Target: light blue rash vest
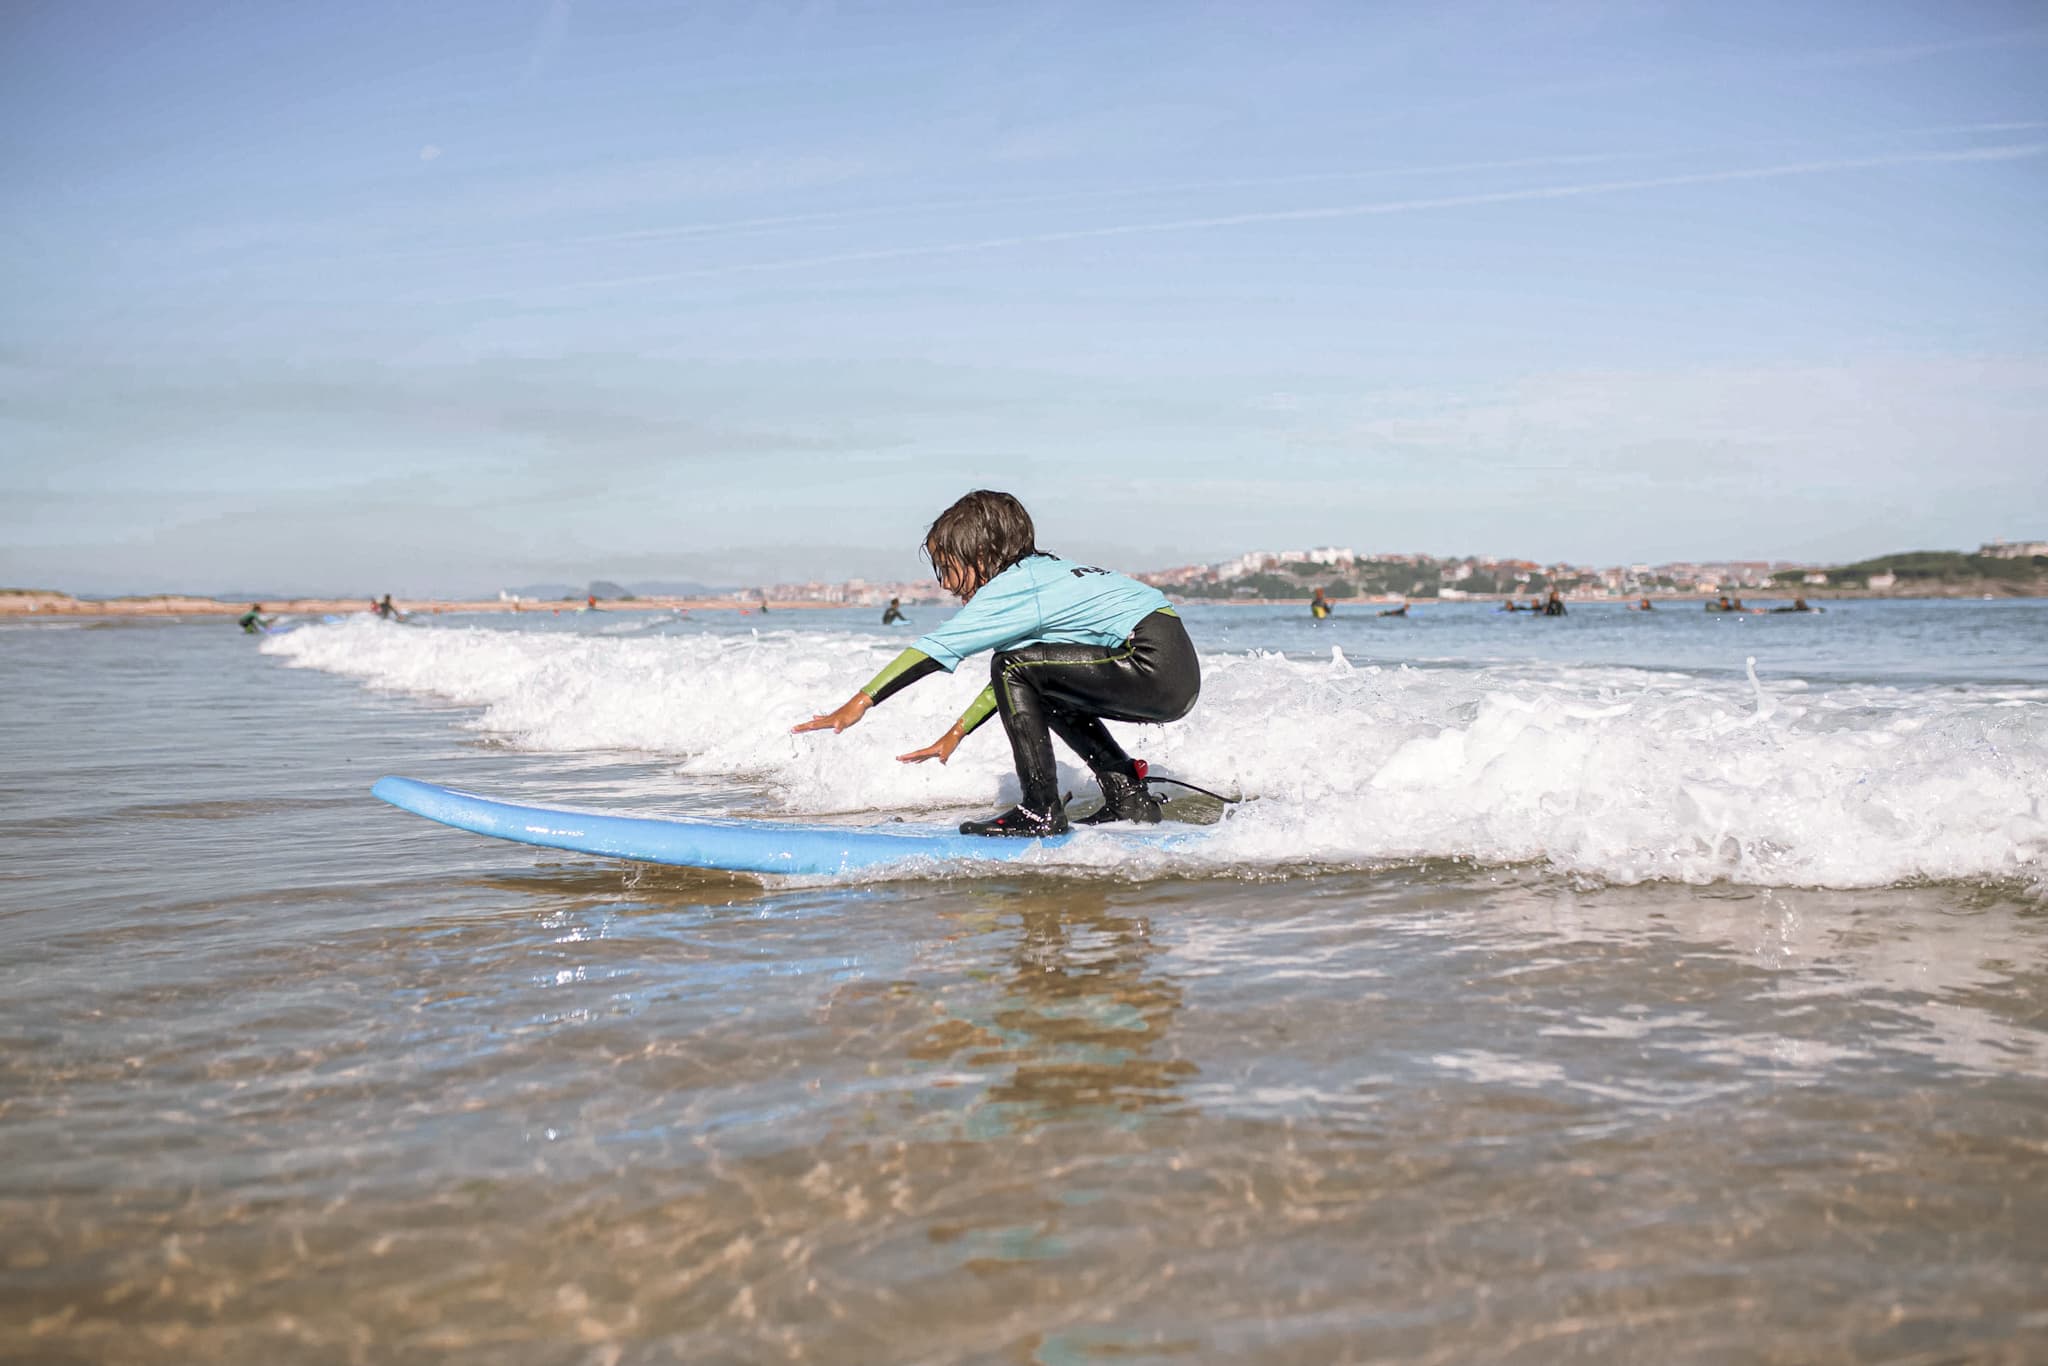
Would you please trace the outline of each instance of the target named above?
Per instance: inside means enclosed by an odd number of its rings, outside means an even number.
[[[1160,590],[1120,574],[1046,554],[1026,558],[992,578],[952,617],[912,645],[950,673],[966,658],[982,651],[1042,643],[1059,643],[1110,646],[1121,644],[1144,617],[1170,605]]]

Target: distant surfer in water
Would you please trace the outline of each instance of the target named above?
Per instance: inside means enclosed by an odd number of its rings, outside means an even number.
[[[908,622],[907,616],[900,610],[900,598],[892,597],[889,601],[882,618],[882,624],[886,626],[901,622]]]
[[[263,606],[259,603],[254,603],[237,621],[243,631],[248,634],[258,634],[263,632],[271,622],[262,616]]]
[[[1395,608],[1383,609],[1376,614],[1380,617],[1407,617],[1409,604],[1405,601]]]
[[[384,619],[397,619],[402,615],[392,603],[391,596],[388,592],[381,600],[373,604],[373,610],[378,617]]]
[[[1145,765],[1128,757],[1103,724],[1104,719],[1156,723],[1180,719],[1190,711],[1201,689],[1198,657],[1177,614],[1160,591],[1120,574],[1059,558],[1036,548],[1034,523],[1020,501],[1006,493],[979,489],[962,497],[931,524],[922,546],[940,583],[964,604],[958,613],[907,649],[838,709],[791,728],[796,732],[845,730],[877,704],[931,673],[954,670],[968,656],[992,649],[991,684],[936,743],[897,757],[901,762],[947,761],[964,738],[996,713],[1009,736],[1021,790],[1020,805],[991,818],[961,824],[963,834],[1035,837],[1065,833],[1070,827],[1060,797],[1051,739],[1055,733],[1091,768],[1102,788],[1103,806],[1080,823],[1158,822],[1161,808],[1147,786]]]
[[[1319,621],[1330,616],[1333,611],[1333,605],[1326,599],[1323,588],[1315,588],[1310,606],[1310,610],[1313,617]]]
[[[1562,616],[1567,614],[1566,607],[1557,588],[1551,588],[1542,608],[1542,614],[1546,616]]]

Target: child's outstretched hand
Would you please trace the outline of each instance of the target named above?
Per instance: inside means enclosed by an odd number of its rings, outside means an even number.
[[[792,727],[792,733],[801,733],[830,728],[836,733],[843,731],[856,723],[875,704],[865,693],[857,693],[834,712],[813,716],[808,722],[800,723]]]
[[[937,742],[923,748],[898,756],[899,762],[914,763],[936,758],[944,765],[965,736],[955,727],[948,730]]]

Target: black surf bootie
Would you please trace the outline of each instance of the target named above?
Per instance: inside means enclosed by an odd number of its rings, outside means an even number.
[[[1148,767],[1144,760],[1131,760],[1128,769],[1113,769],[1097,774],[1104,795],[1100,808],[1076,822],[1081,825],[1094,825],[1123,821],[1146,824],[1159,823],[1162,819],[1161,802],[1148,791]]]
[[[966,835],[1037,838],[1068,833],[1070,826],[1063,809],[1055,804],[1050,815],[1042,815],[1020,805],[986,820],[963,822],[958,829]]]

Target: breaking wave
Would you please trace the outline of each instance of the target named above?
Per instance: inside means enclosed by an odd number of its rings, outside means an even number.
[[[1336,649],[1317,659],[1261,651],[1205,656],[1203,698],[1190,718],[1168,727],[1112,726],[1156,771],[1251,797],[1203,837],[1169,853],[1147,852],[1137,873],[1199,874],[1426,859],[1508,863],[1543,860],[1560,870],[1624,884],[1652,880],[1862,888],[1916,880],[2019,880],[2040,891],[2048,881],[2048,693],[2032,686],[1912,687],[1807,684],[1796,679],[1526,663],[1472,667],[1362,667]],[[838,704],[899,649],[903,640],[841,629],[596,637],[486,628],[412,630],[355,618],[279,636],[261,647],[285,662],[478,709],[470,724],[536,751],[630,750],[660,755],[709,785],[741,779],[779,815],[978,808],[1016,793],[1006,743],[993,720],[945,766],[895,764],[892,756],[934,740],[986,681],[975,664],[907,691],[843,735],[790,735],[789,725]],[[1131,865],[1132,853],[1108,839],[1073,841],[1055,862]],[[1064,780],[1079,794],[1093,792],[1087,773],[1062,752]]]

